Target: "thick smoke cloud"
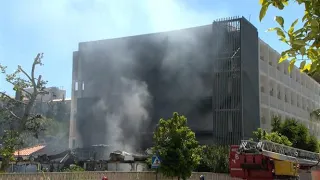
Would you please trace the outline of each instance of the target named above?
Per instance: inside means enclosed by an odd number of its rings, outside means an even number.
[[[102,75],[101,80],[94,79],[94,81],[107,83],[108,85],[104,87],[101,93],[98,88],[88,94],[97,94],[102,93],[103,98],[94,108],[107,112],[104,118],[106,125],[106,143],[114,146],[114,148],[133,152],[141,142],[139,139],[142,131],[152,131],[152,126],[149,130],[142,129],[147,127],[152,121],[156,121],[162,117],[166,118],[172,115],[173,110],[185,115],[194,121],[190,121],[190,126],[200,129],[212,128],[212,120],[206,121],[210,116],[206,113],[199,112],[198,104],[203,104],[202,100],[211,96],[212,92],[212,54],[212,38],[211,40],[212,27],[209,25],[192,29],[170,32],[160,35],[155,35],[149,38],[144,37],[140,37],[141,42],[135,44],[131,41],[127,39],[111,41],[110,46],[102,43],[98,46],[107,51],[112,51],[112,53],[99,54],[100,60],[105,59],[109,65],[105,65],[100,71],[91,66],[91,73],[104,71],[108,72],[107,75]],[[87,45],[91,52],[98,52],[94,46]],[[197,123],[198,119],[194,117],[201,118],[202,126]],[[88,61],[96,59],[89,56]]]
[[[88,69],[86,75],[82,75],[89,80],[83,80],[87,83],[85,91],[86,95],[100,97],[100,101],[92,108],[97,112],[105,112],[104,117],[95,118],[105,122],[104,134],[96,137],[96,139],[104,139],[104,144],[112,145],[114,149],[118,149],[133,152],[141,145],[141,133],[147,131],[151,132],[154,127],[148,126],[161,118],[169,118],[174,110],[189,117],[189,126],[195,130],[208,131],[212,131],[212,117],[210,105],[203,105],[207,101],[211,102],[212,90],[212,75],[214,56],[215,51],[212,43],[219,42],[219,39],[213,39],[212,30],[212,25],[208,25],[189,29],[166,32],[161,34],[119,39],[97,42],[86,43],[80,46],[81,53],[87,55],[81,56],[87,64],[81,65]],[[96,127],[101,125],[96,124],[88,131],[95,131]]]
[[[149,114],[146,107],[150,105],[151,96],[150,95],[146,83],[131,79],[120,77],[120,87],[117,88],[119,95],[119,99],[117,99],[117,102],[111,101],[118,104],[116,105],[108,103],[108,99],[100,100],[93,108],[107,112],[105,119],[103,119],[106,123],[106,135],[105,133],[107,143],[112,146],[114,150],[125,150],[131,152],[135,151],[134,147],[138,143],[139,134],[141,126],[149,120]],[[107,109],[111,106],[113,106],[112,110]]]
[[[58,69],[62,72],[70,72],[71,62],[71,51],[77,49],[78,43],[88,41],[155,32],[165,31],[209,24],[215,19],[221,17],[225,17],[229,14],[225,10],[217,11],[196,11],[179,0],[141,0],[137,1],[119,0],[67,0],[57,0],[49,3],[45,0],[31,0],[12,4],[5,9],[9,9],[8,21],[12,22],[13,27],[24,27],[35,34],[32,42],[46,45],[41,47],[46,56],[45,65],[39,73],[44,74],[52,69]],[[95,106],[96,111],[100,109],[106,111],[104,119],[107,123],[104,127],[108,130],[105,135],[107,140],[106,144],[113,144],[117,146],[135,144],[139,139],[137,135],[143,124],[149,124],[154,114],[150,109],[154,108],[154,93],[162,95],[157,98],[165,100],[171,99],[175,104],[165,104],[158,108],[160,114],[166,111],[192,111],[194,105],[189,101],[185,103],[185,99],[194,101],[195,97],[202,97],[210,93],[205,89],[206,84],[201,77],[206,76],[204,72],[208,65],[204,54],[195,52],[205,46],[199,42],[199,36],[189,32],[180,32],[168,36],[167,49],[158,64],[152,64],[149,66],[158,66],[158,73],[162,75],[159,82],[167,82],[162,86],[158,87],[158,93],[150,87],[150,83],[144,78],[138,77],[131,71],[147,68],[136,61],[135,45],[123,44],[119,46],[115,44],[112,52],[105,52],[115,60],[111,64],[110,72],[107,77],[93,76],[101,78],[96,82],[112,82],[101,96],[102,100]],[[61,80],[66,78],[64,73],[57,73],[53,79],[47,79],[52,84],[60,86]],[[90,58],[91,66],[98,70],[91,73],[98,73],[101,68],[94,65],[95,58]],[[86,90],[91,86],[101,86],[101,84],[91,84],[89,80],[85,85]],[[131,139],[122,135],[124,131],[129,132]],[[164,41],[165,37],[154,40],[156,43]],[[154,59],[153,53],[151,51],[148,59]],[[86,93],[97,95],[96,91]],[[121,147],[125,149],[132,149],[132,147]],[[30,59],[34,55],[30,51]],[[173,105],[180,109],[172,109]],[[92,52],[95,50],[86,47]],[[56,64],[65,64],[57,67]],[[173,85],[175,88],[166,88]],[[116,98],[111,96],[117,93]],[[128,141],[123,144],[119,141]],[[25,57],[15,59],[26,59]],[[151,47],[141,47],[146,49]],[[72,83],[68,82],[66,86]]]

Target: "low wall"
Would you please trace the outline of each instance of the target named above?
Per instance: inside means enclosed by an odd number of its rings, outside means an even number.
[[[65,173],[61,172],[57,173],[36,173],[14,174],[0,174],[0,180],[101,180],[103,176],[107,176],[109,180],[156,180],[156,174],[153,172],[85,172]],[[204,173],[193,173],[191,177],[187,180],[199,180],[199,176],[202,174],[205,175],[205,180],[236,180],[232,178],[227,174]],[[173,180],[172,178],[168,178],[162,177],[159,173],[158,180]],[[178,178],[173,178],[176,179]]]

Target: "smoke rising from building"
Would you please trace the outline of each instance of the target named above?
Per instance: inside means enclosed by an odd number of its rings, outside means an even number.
[[[139,138],[139,133],[141,130],[141,125],[149,120],[149,113],[146,107],[150,105],[151,98],[147,88],[147,86],[144,82],[140,82],[136,80],[128,79],[124,77],[120,78],[119,96],[118,103],[117,101],[118,106],[114,106],[114,104],[108,103],[108,99],[99,101],[94,108],[107,112],[104,120],[106,123],[106,134],[105,134],[107,143],[115,149],[125,150],[130,152],[134,152],[136,150],[134,148]],[[108,107],[113,106],[109,111]],[[123,136],[126,134],[131,136]]]
[[[208,120],[210,115],[198,111],[199,100],[208,98],[211,92],[211,83],[205,83],[211,79],[211,60],[207,58],[210,54],[210,39],[211,25],[194,30],[184,30],[156,35],[148,35],[140,40],[114,39],[109,42],[103,41],[80,43],[77,57],[81,57],[82,65],[79,65],[79,71],[85,71],[75,79],[79,84],[79,92],[84,81],[84,91],[80,93],[78,103],[88,104],[82,107],[78,107],[77,114],[73,119],[77,118],[78,144],[91,144],[88,142],[114,145],[124,149],[135,149],[131,146],[142,143],[140,134],[152,131],[160,117],[169,118],[173,111],[177,111],[192,119],[199,116],[194,114],[202,114],[204,122],[200,125],[195,121],[190,121],[190,125],[196,130],[205,129],[212,130],[212,124]],[[218,17],[227,16],[226,12],[195,12],[177,1],[155,1],[143,0],[139,3],[135,3],[131,6],[127,5],[128,1],[99,1],[95,0],[88,5],[80,1],[70,1],[51,5],[48,11],[46,4],[39,10],[48,16],[42,18],[49,18],[55,27],[68,27],[62,31],[58,29],[50,29],[51,34],[61,34],[59,44],[75,44],[80,41],[87,41],[134,34],[169,30],[205,24],[209,24]],[[143,18],[136,21],[130,19],[135,11]],[[85,98],[98,98],[91,105]],[[92,110],[91,115],[85,115],[86,108]],[[61,16],[52,16],[53,11],[60,12]],[[138,31],[136,27],[143,27],[143,31]],[[101,118],[105,122],[96,122]],[[88,131],[88,135],[79,133]],[[71,137],[76,137],[71,132]],[[83,119],[82,123],[78,118]],[[84,101],[80,103],[82,97]],[[73,32],[68,34],[69,30]],[[153,137],[149,134],[149,138]]]
[[[190,120],[188,125],[196,131],[212,131],[212,114],[211,110],[212,82],[213,53],[212,46],[212,24],[208,25],[175,31],[121,38],[93,42],[81,43],[79,47],[83,71],[80,80],[86,84],[82,97],[98,97],[98,101],[91,107],[86,107],[92,109],[95,115],[104,112],[102,116],[92,118],[103,122],[91,122],[91,129],[84,125],[80,125],[78,130],[84,145],[89,143],[81,132],[87,131],[94,132],[98,126],[105,126],[99,136],[94,136],[95,140],[100,139],[100,143],[111,145],[118,149],[133,151],[143,143],[143,133],[151,139],[154,128],[160,118],[168,118],[176,111],[187,116]],[[78,117],[82,115],[78,111]]]

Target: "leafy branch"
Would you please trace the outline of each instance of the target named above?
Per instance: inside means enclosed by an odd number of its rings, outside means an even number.
[[[20,98],[15,98],[10,96],[5,92],[0,92],[0,100],[5,108],[0,108],[0,115],[1,123],[6,130],[2,138],[4,142],[0,150],[0,153],[4,160],[1,167],[1,170],[5,170],[13,157],[13,153],[18,145],[22,145],[22,140],[21,136],[24,134],[31,134],[37,138],[39,133],[45,130],[45,119],[40,115],[32,114],[32,110],[35,104],[37,97],[46,93],[45,88],[47,81],[43,81],[40,74],[37,79],[35,73],[37,67],[43,65],[41,61],[43,57],[43,53],[39,53],[34,59],[30,73],[27,73],[20,65],[12,74],[7,74],[6,71],[7,67],[0,64],[1,73],[5,75],[6,81],[12,85],[14,90]],[[27,89],[32,89],[32,91],[27,91]]]
[[[285,30],[284,26],[285,22],[284,18],[280,16],[275,16],[275,21],[278,23],[279,27],[269,28],[268,31],[276,31],[280,41],[288,45],[290,48],[282,52],[279,60],[279,64],[285,60],[290,60],[289,71],[291,71],[297,61],[297,60],[301,59],[300,66],[300,70],[307,72],[312,73],[316,71],[320,71],[320,62],[319,64],[320,54],[320,1],[316,0],[260,0],[261,8],[259,18],[260,22],[264,18],[268,9],[270,5],[282,11],[291,2],[297,3],[305,7],[304,16],[295,20],[296,21],[292,22],[288,30]],[[295,29],[297,24],[300,20],[303,25],[301,28]]]

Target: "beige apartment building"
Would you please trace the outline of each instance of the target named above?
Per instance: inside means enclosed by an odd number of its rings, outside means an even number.
[[[320,84],[306,74],[302,72],[296,67],[290,72],[288,70],[289,60],[279,64],[278,61],[280,54],[260,39],[259,44],[259,51],[260,91],[260,105],[261,127],[270,130],[271,128],[271,121],[272,116],[277,115],[283,118],[290,117],[294,118],[306,125],[316,136],[320,137],[320,123],[314,119],[312,121],[309,113],[320,107],[319,101],[320,99]]]

